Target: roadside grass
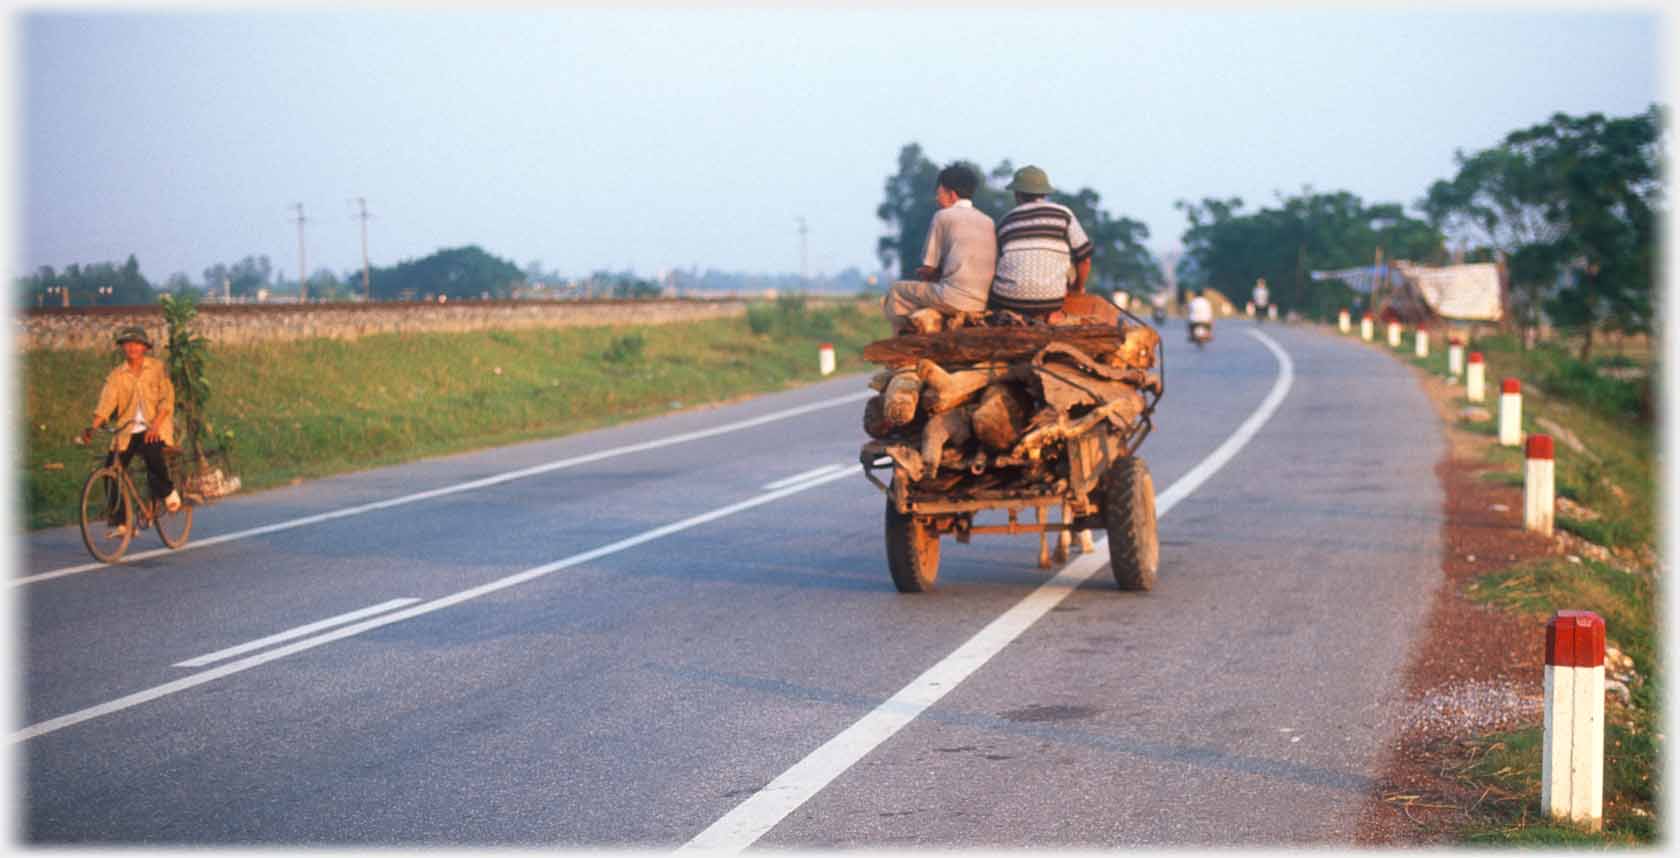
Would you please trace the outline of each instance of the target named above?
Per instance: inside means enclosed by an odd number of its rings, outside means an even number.
[[[1476,737],[1465,743],[1470,758],[1452,774],[1477,788],[1482,798],[1457,836],[1470,845],[1650,845],[1658,839],[1656,782],[1661,763],[1662,673],[1655,574],[1642,559],[1629,571],[1588,558],[1549,557],[1483,576],[1471,584],[1467,596],[1490,606],[1530,616],[1539,623],[1559,609],[1591,609],[1605,618],[1611,643],[1632,658],[1639,680],[1631,683],[1629,706],[1610,702],[1606,735],[1604,831],[1598,832],[1544,818],[1539,807],[1542,729],[1538,727]],[[1574,343],[1545,344],[1524,352],[1512,336],[1479,337],[1465,348],[1484,353],[1489,409],[1497,419],[1483,422],[1454,420],[1454,428],[1485,437],[1496,437],[1500,382],[1508,376],[1522,381],[1524,432],[1554,434],[1556,492],[1591,511],[1581,517],[1559,515],[1556,527],[1605,547],[1650,549],[1656,536],[1654,429],[1648,379],[1654,375],[1656,349],[1644,338],[1617,354],[1601,355],[1588,364],[1574,358]],[[1489,445],[1482,480],[1515,487],[1523,486],[1523,449]],[[1397,356],[1434,375],[1448,375],[1445,347],[1425,358],[1391,349]],[[1573,435],[1585,452],[1576,449],[1551,426],[1538,425],[1541,418]]]
[[[1649,844],[1656,840],[1657,781],[1661,756],[1659,741],[1663,676],[1659,656],[1654,580],[1644,572],[1623,570],[1585,558],[1579,564],[1551,556],[1477,578],[1469,585],[1468,595],[1476,601],[1532,617],[1538,623],[1563,608],[1593,610],[1605,619],[1610,644],[1629,656],[1640,679],[1630,686],[1631,707],[1608,703],[1605,742],[1604,831],[1598,834],[1543,818],[1539,806],[1543,737],[1540,726],[1477,738],[1473,744],[1480,756],[1457,774],[1460,779],[1500,794],[1503,798],[1478,806],[1481,812],[1461,835],[1470,843],[1541,844]]]
[[[822,341],[835,344],[838,372],[868,370],[859,353],[864,345],[889,334],[883,318],[862,302],[812,308],[800,298],[753,306],[767,323],[739,317],[678,324],[366,336],[358,341],[314,340],[212,348],[210,416],[214,433],[233,430],[233,464],[246,490],[495,445],[560,436],[666,412],[818,381],[817,347]],[[100,385],[119,357],[108,351],[39,351],[18,357],[24,392],[24,463],[20,495],[29,529],[73,523],[81,487],[95,456],[70,441],[86,425]]]
[[[1588,452],[1576,452],[1561,438],[1554,438],[1556,493],[1595,511],[1601,518],[1590,522],[1573,519],[1560,521],[1561,527],[1606,547],[1630,548],[1654,543],[1656,528],[1654,425],[1642,416],[1629,392],[1635,385],[1618,379],[1597,377],[1583,381],[1581,364],[1556,347],[1542,345],[1523,353],[1511,336],[1478,338],[1473,347],[1485,354],[1491,411],[1497,412],[1498,381],[1511,376],[1522,381],[1524,433],[1550,433],[1537,422],[1542,418],[1568,429]],[[1487,457],[1520,486],[1523,455],[1521,448],[1491,447]],[[1497,436],[1497,419],[1481,423],[1457,422],[1458,428],[1484,436]],[[1434,372],[1446,373],[1444,357],[1437,367],[1434,357],[1414,363]]]

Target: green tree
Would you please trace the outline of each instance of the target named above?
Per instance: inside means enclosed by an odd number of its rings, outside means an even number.
[[[1347,303],[1352,294],[1344,288],[1310,281],[1311,270],[1371,264],[1379,247],[1387,258],[1429,262],[1443,261],[1444,251],[1440,234],[1426,222],[1407,216],[1398,204],[1366,204],[1360,197],[1345,191],[1322,193],[1306,187],[1296,196],[1279,195],[1277,206],[1246,213],[1241,198],[1205,199],[1200,203],[1177,202],[1191,224],[1182,239],[1186,252],[1177,269],[1180,283],[1189,288],[1213,287],[1234,301],[1245,300],[1257,278],[1265,277],[1278,306],[1298,309],[1309,315],[1326,316]]]
[[[1536,325],[1541,307],[1556,325],[1575,328],[1582,333],[1581,359],[1589,359],[1596,329],[1607,324],[1625,331],[1649,330],[1656,265],[1656,229],[1663,205],[1660,158],[1664,132],[1662,111],[1654,105],[1639,115],[1611,119],[1597,113],[1579,117],[1556,113],[1547,122],[1512,132],[1499,145],[1469,156],[1457,152],[1458,174],[1452,179],[1435,182],[1420,205],[1443,228],[1508,255],[1512,282],[1518,288],[1520,325]]]
[[[933,197],[940,168],[927,158],[918,143],[910,143],[901,148],[898,158],[898,171],[886,179],[883,202],[877,207],[877,217],[886,223],[889,233],[878,240],[877,253],[883,268],[890,271],[897,267],[900,278],[910,279],[921,262],[931,218],[939,208]]]
[[[488,297],[501,299],[510,298],[515,285],[523,281],[524,275],[515,264],[489,254],[476,245],[442,250],[417,260],[407,260],[389,268],[371,268],[370,277],[374,298],[382,300],[412,300],[441,295],[454,299]]]
[[[70,306],[100,306],[150,304],[156,291],[141,273],[136,257],[132,253],[121,266],[109,262],[69,265],[61,272],[45,265],[34,274],[20,279],[18,283],[22,298],[29,306],[64,306],[64,295],[68,293]]]

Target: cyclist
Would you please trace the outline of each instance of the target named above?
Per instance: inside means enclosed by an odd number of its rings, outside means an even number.
[[[124,354],[124,362],[109,373],[100,392],[91,427],[83,431],[79,439],[83,445],[91,441],[94,432],[114,413],[118,427],[128,426],[130,431],[119,431],[113,439],[106,461],[107,466],[119,458],[125,469],[137,451],[146,462],[151,498],[164,498],[165,507],[172,513],[180,508],[181,498],[169,478],[164,456],[165,447],[174,444],[173,410],[174,406],[174,389],[162,361],[148,355],[153,345],[143,327],[131,326],[118,331],[115,341]],[[112,520],[117,529],[114,538],[133,528],[132,522]],[[121,504],[113,497],[110,504],[114,517],[121,517]]]

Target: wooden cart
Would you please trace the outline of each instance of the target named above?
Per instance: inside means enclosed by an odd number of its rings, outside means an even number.
[[[1040,534],[1039,566],[1050,567],[1049,533],[1058,533],[1057,559],[1064,561],[1071,531],[1105,528],[1114,577],[1122,590],[1149,590],[1155,583],[1159,557],[1152,481],[1147,465],[1136,453],[1153,428],[1152,414],[1164,390],[1163,374],[1109,369],[1076,347],[1056,342],[1034,353],[1030,360],[988,365],[997,379],[1039,384],[1038,411],[1028,429],[1006,449],[990,449],[972,442],[968,452],[920,449],[907,441],[878,438],[863,445],[859,457],[865,476],[886,495],[884,530],[889,571],[899,592],[930,591],[938,576],[941,536],[949,535],[966,544],[974,534]],[[1158,332],[1128,312],[1112,331],[1117,345],[1133,328],[1125,319],[1149,332],[1147,364],[1164,372]],[[1079,403],[1062,409],[1045,401],[1053,384],[1062,406],[1071,400],[1062,388],[1069,383],[1084,393]],[[976,525],[975,514],[985,510],[1006,510],[1007,524]],[[971,365],[939,367],[947,373],[974,372]],[[1024,509],[1036,513],[1031,523],[1019,518]],[[875,472],[891,469],[891,478],[884,482]],[[1050,522],[1048,510],[1059,509],[1059,521]],[[983,330],[966,334],[969,340],[987,336]],[[940,371],[923,365],[923,374]]]

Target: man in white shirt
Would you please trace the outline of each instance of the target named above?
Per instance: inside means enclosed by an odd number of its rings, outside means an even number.
[[[996,228],[991,218],[973,206],[972,197],[979,184],[979,176],[966,165],[954,164],[939,172],[935,194],[940,210],[934,215],[916,280],[894,282],[883,302],[883,311],[896,334],[907,328],[910,314],[927,307],[937,308],[947,315],[985,311],[997,260]]]
[[[1211,328],[1214,318],[1214,312],[1212,302],[1202,293],[1198,293],[1189,303],[1187,315],[1188,323],[1192,328],[1199,323],[1206,324]]]
[[[1266,315],[1269,302],[1269,291],[1264,278],[1258,278],[1252,292],[1252,300],[1255,307],[1257,320],[1263,320]]]

